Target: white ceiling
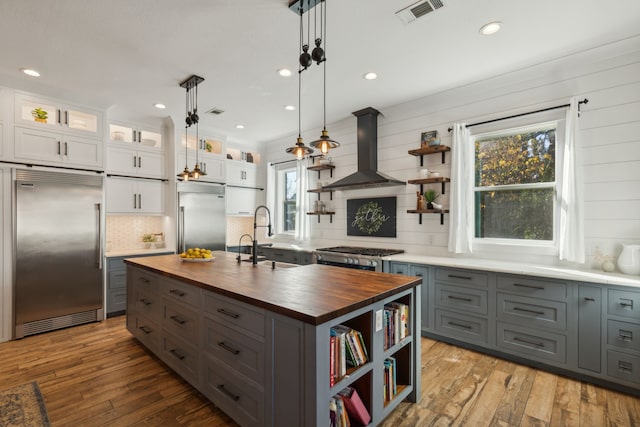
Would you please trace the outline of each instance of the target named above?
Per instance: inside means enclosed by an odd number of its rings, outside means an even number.
[[[227,134],[231,140],[261,142],[297,132],[298,112],[284,111],[284,104],[298,105],[297,74],[285,79],[275,73],[281,66],[296,70],[299,51],[299,17],[289,9],[287,0],[0,0],[0,84],[106,109],[111,114],[136,121],[172,115],[181,128],[185,109],[185,92],[178,84],[194,73],[206,79],[198,86],[201,126]],[[327,123],[348,118],[351,112],[370,105],[379,109],[604,44],[640,34],[640,0],[617,0],[610,2],[591,0],[443,0],[444,7],[409,24],[403,24],[395,14],[416,0],[327,0]],[[302,75],[302,129],[322,127],[322,67],[314,65]],[[495,19],[504,22],[503,30],[491,37],[479,35],[480,26]],[[43,75],[35,80],[18,72],[22,67],[35,68]],[[203,117],[202,112],[216,106],[226,112],[219,116]],[[366,81],[361,76],[369,70],[379,74],[378,80]],[[162,112],[152,107],[158,101],[170,107]],[[234,127],[239,123],[246,125],[242,131]]]

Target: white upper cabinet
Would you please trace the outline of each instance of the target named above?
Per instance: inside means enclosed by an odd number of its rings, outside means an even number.
[[[122,175],[135,177],[156,178],[165,179],[165,156],[161,153],[149,152],[140,150],[136,150],[108,145],[106,151],[106,169],[109,174]]]
[[[185,165],[192,171],[197,161],[200,169],[207,174],[199,178],[200,181],[221,183],[225,181],[225,167],[224,154],[225,143],[224,138],[209,136],[201,136],[196,138],[195,134],[189,134],[186,138],[184,134],[180,138],[181,142],[177,148],[177,155],[176,174],[183,172]]]
[[[258,187],[258,178],[257,174],[258,170],[258,166],[253,163],[249,163],[245,161],[227,160],[226,165],[227,172],[226,175],[228,185],[232,185],[246,187]]]
[[[113,122],[109,124],[109,141],[113,143],[120,144],[136,149],[152,151],[164,151],[162,133],[159,129],[150,129],[146,127]]]
[[[109,177],[106,181],[106,205],[107,213],[120,214],[164,214],[165,210],[164,202],[165,196],[166,183],[154,180],[135,179],[115,177]]]
[[[102,138],[102,130],[103,116],[100,111],[62,103],[52,99],[19,93],[15,95],[14,119],[16,125],[28,126],[48,131],[70,133],[97,138]]]

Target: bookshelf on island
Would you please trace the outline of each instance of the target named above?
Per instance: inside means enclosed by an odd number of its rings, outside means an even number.
[[[352,426],[380,424],[404,399],[416,403],[420,398],[420,326],[421,278],[313,264],[286,269],[236,262],[234,254],[215,252],[213,263],[183,263],[177,255],[127,259],[127,328],[145,346],[241,426],[322,426],[349,417]],[[336,341],[345,343],[339,344],[340,355],[336,350]]]

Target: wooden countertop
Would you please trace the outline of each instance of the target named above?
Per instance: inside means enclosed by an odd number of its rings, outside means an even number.
[[[191,263],[183,262],[178,255],[170,255],[125,259],[125,263],[135,266],[256,306],[315,325],[320,324],[390,296],[421,284],[421,279],[416,277],[366,271],[314,264],[290,268],[273,269],[269,266],[261,265],[254,266],[249,262],[236,263],[235,254],[216,250],[213,262]]]

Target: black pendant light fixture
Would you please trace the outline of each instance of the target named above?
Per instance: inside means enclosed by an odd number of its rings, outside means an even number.
[[[202,176],[207,174],[200,169],[198,156],[199,146],[199,118],[197,110],[197,86],[205,79],[196,75],[193,75],[179,85],[186,90],[186,106],[185,129],[185,168],[183,172],[177,175],[177,176],[185,181],[191,180],[197,180]],[[190,171],[188,167],[188,128],[194,124],[196,128],[196,162],[193,171]]]
[[[299,160],[313,153],[313,149],[304,145],[301,135],[301,74],[312,62],[311,56],[308,52],[308,45],[302,46],[303,34],[303,13],[302,0],[301,0],[300,15],[300,48],[303,52],[299,58],[300,66],[298,72],[298,135],[296,144],[292,147],[286,149],[287,153],[295,155]]]

